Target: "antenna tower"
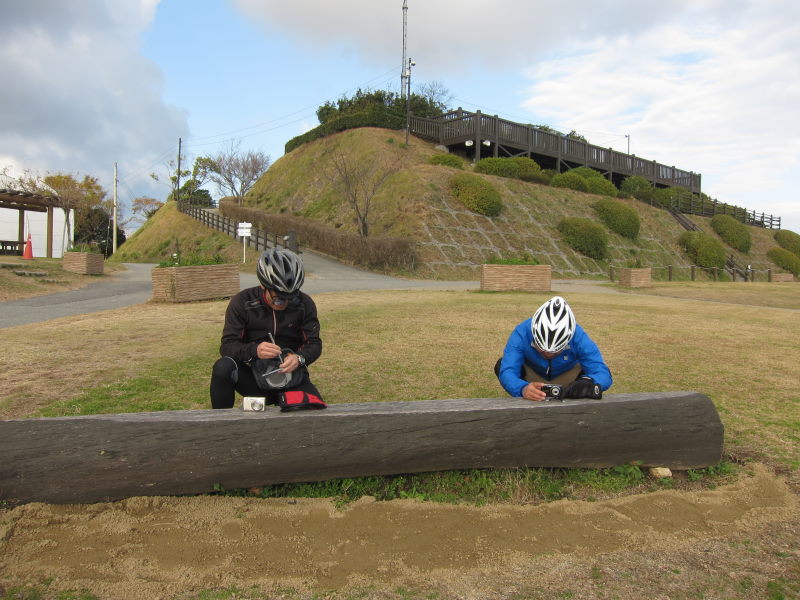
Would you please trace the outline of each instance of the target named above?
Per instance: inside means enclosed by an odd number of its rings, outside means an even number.
[[[406,55],[407,33],[407,10],[408,12],[407,0],[403,0],[402,13],[403,11],[403,29],[402,52],[401,75],[401,83],[400,87],[401,98],[405,98],[406,80],[409,75],[407,72],[406,61],[407,63]]]

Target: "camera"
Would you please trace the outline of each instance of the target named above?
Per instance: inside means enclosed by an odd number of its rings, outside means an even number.
[[[266,404],[266,397],[243,397],[242,409],[245,411],[264,411]]]
[[[559,399],[563,399],[563,389],[561,385],[553,384],[544,384],[541,389],[547,396],[547,398]]]

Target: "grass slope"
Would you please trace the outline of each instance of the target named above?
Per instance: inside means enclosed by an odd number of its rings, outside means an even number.
[[[631,241],[609,231],[609,258],[603,261],[595,261],[577,253],[562,241],[556,225],[565,217],[581,217],[598,220],[592,205],[600,198],[595,195],[481,174],[501,192],[504,209],[499,217],[489,218],[468,211],[448,194],[448,181],[457,170],[449,167],[427,164],[427,159],[438,151],[434,145],[415,138],[408,147],[400,143],[397,132],[374,128],[362,128],[341,133],[306,144],[279,159],[258,182],[245,200],[245,204],[273,213],[288,213],[317,219],[334,227],[356,230],[352,210],[333,186],[336,179],[331,163],[332,155],[345,153],[358,163],[383,161],[398,168],[374,197],[370,222],[372,234],[413,238],[417,241],[422,265],[417,275],[443,278],[452,277],[475,278],[479,265],[493,255],[512,257],[525,253],[533,254],[541,264],[551,264],[556,277],[606,277],[610,266],[652,266],[655,278],[666,279],[668,265],[675,267],[673,276],[688,280],[690,262],[676,241],[684,231],[667,212],[632,199],[620,200],[637,210],[642,221],[639,240]],[[776,245],[770,231],[751,228],[755,247],[746,257],[731,250],[741,264],[750,264],[758,271],[774,267],[764,254]],[[710,231],[709,219],[697,217],[700,226]]]
[[[193,218],[178,211],[176,202],[168,202],[163,206],[140,228],[127,240],[109,260],[113,263],[131,262],[136,263],[158,263],[170,259],[173,253],[178,251],[184,256],[194,255],[205,258],[211,258],[217,255],[226,263],[242,263],[242,249],[241,244],[228,235],[210,229]],[[245,268],[254,269],[255,251],[247,252],[248,260]]]
[[[369,217],[371,234],[414,239],[417,243],[420,265],[414,277],[449,279],[477,279],[480,265],[494,255],[511,258],[530,253],[542,264],[551,264],[555,278],[607,278],[611,267],[652,266],[654,279],[666,280],[670,264],[676,280],[690,279],[690,261],[677,242],[683,230],[666,211],[632,199],[619,200],[637,210],[641,221],[640,237],[634,242],[609,231],[609,257],[601,262],[583,256],[564,243],[556,227],[564,217],[582,217],[598,221],[593,205],[600,197],[590,194],[482,174],[502,195],[503,211],[494,219],[471,212],[448,194],[448,181],[458,169],[426,163],[429,157],[439,152],[434,145],[415,138],[409,147],[402,143],[397,131],[372,128],[345,131],[304,145],[279,159],[260,179],[245,200],[246,205],[276,214],[290,214],[315,219],[335,229],[357,230],[353,211],[336,188],[332,157],[343,154],[354,164],[379,164],[394,171],[374,196]],[[160,262],[173,254],[177,244],[183,253],[195,253],[208,258],[219,253],[226,262],[241,262],[241,247],[232,238],[212,231],[193,219],[178,212],[174,203],[168,203],[121,247],[112,262]],[[772,231],[750,227],[754,247],[747,255],[728,249],[740,265],[752,265],[758,279],[766,281],[767,269],[778,270],[765,253],[776,246]],[[705,231],[715,236],[708,218],[691,217]],[[252,269],[253,256],[246,268]]]

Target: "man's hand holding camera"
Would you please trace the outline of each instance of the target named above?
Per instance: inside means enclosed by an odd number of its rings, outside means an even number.
[[[527,385],[523,390],[522,396],[526,399],[534,401],[543,401],[547,398],[547,394],[542,390],[543,383],[539,382],[532,382]]]

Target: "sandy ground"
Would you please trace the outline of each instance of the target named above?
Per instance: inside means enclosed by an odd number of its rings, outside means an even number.
[[[325,592],[339,598],[660,598],[705,597],[768,597],[748,594],[750,590],[765,590],[770,581],[790,581],[800,573],[800,509],[797,497],[782,479],[756,463],[737,482],[717,489],[689,492],[663,491],[595,502],[563,501],[540,505],[497,505],[481,507],[425,503],[409,500],[377,502],[369,498],[338,508],[329,500],[217,497],[137,497],[118,502],[87,505],[28,504],[0,512],[0,593],[16,585],[49,581],[49,589],[87,589],[102,599],[194,598],[202,591],[236,588],[252,591],[232,597],[307,598]],[[650,591],[643,597],[641,586],[647,585]]]

